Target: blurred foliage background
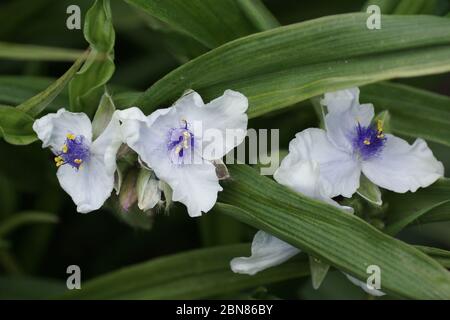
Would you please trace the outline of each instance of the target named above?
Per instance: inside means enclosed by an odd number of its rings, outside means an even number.
[[[168,214],[161,212],[148,216],[135,212],[124,212],[118,209],[116,198],[111,199],[103,210],[84,215],[77,213],[69,196],[62,191],[57,182],[52,156],[48,150],[42,150],[39,141],[25,147],[10,145],[0,140],[0,221],[6,221],[10,216],[28,213],[43,213],[42,220],[16,226],[6,235],[7,242],[0,245],[0,298],[29,297],[42,298],[44,287],[49,293],[64,290],[67,266],[74,264],[81,266],[83,281],[128,265],[192,249],[247,242],[251,241],[256,230],[229,217],[211,212],[199,219],[190,219],[181,205],[175,205]],[[111,4],[116,37],[115,54],[116,70],[109,87],[113,97],[124,91],[142,91],[176,67],[206,51],[204,47],[195,41],[182,47],[177,44],[186,39],[158,27],[154,20],[123,1],[113,0]],[[83,17],[93,1],[10,0],[0,3],[0,42],[41,45],[83,50],[88,47],[81,30],[68,30],[65,26],[67,17],[66,8],[75,2],[80,6]],[[71,66],[72,61],[60,62],[0,59],[0,104],[17,105],[43,90]],[[316,291],[312,289],[309,277],[235,293],[226,297],[239,298],[280,298],[311,299],[366,298],[365,294],[351,284],[336,270],[329,274],[322,287]],[[350,0],[335,1],[265,0],[264,4],[283,25],[334,14],[360,11],[366,1]],[[280,146],[285,149],[295,133],[311,126],[317,126],[318,120],[313,108],[290,108],[269,117],[264,116],[250,121],[249,128],[280,128]],[[409,242],[450,249],[449,223],[417,225],[402,232],[399,237]],[[450,74],[444,74],[396,81],[450,96]],[[436,144],[430,144],[437,157],[450,167],[450,150]],[[449,1],[434,1],[430,14],[443,15],[449,11]],[[51,111],[68,105],[68,95],[66,89],[47,109]],[[130,215],[137,215],[138,222],[130,222]],[[44,214],[53,214],[57,220]]]

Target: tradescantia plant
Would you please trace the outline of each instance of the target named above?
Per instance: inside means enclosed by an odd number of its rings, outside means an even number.
[[[360,12],[331,14],[344,11],[335,4],[317,18],[289,24],[283,1],[235,0],[129,0],[121,1],[97,0],[85,6],[83,33],[85,41],[78,50],[13,43],[7,37],[8,25],[0,33],[0,58],[37,63],[48,61],[73,61],[73,65],[57,79],[19,75],[0,75],[0,148],[3,156],[0,165],[0,255],[2,298],[13,297],[12,286],[19,298],[37,297],[30,289],[39,281],[42,291],[37,298],[96,299],[256,298],[258,287],[265,287],[268,297],[309,298],[344,274],[351,280],[332,290],[330,298],[345,298],[341,292],[410,299],[450,299],[450,254],[443,245],[445,238],[434,231],[430,247],[411,245],[419,239],[412,224],[434,222],[434,228],[448,228],[450,188],[445,169],[450,165],[450,99],[446,90],[450,68],[450,19],[446,15],[450,7],[445,1],[433,1],[410,7],[407,1],[368,1]],[[65,264],[55,258],[42,262],[48,249],[81,248],[80,242],[97,252],[113,250],[120,259],[103,254],[93,261],[80,253],[82,270],[86,265],[90,279],[82,282],[82,290],[68,291],[60,284],[41,279],[17,279],[13,273],[37,274],[46,263]],[[248,130],[248,149],[253,149],[250,138],[252,129],[280,128],[281,163],[271,178],[260,174],[262,166],[249,159],[228,164],[236,147],[242,151]],[[31,223],[57,222],[56,214],[62,214],[60,225],[38,225],[27,235],[27,246],[19,253],[10,235],[17,227]],[[369,5],[378,5],[382,13],[380,29],[370,30],[367,25]],[[374,265],[381,273],[380,286],[370,287],[366,282]],[[112,213],[127,226],[115,225],[113,217],[98,214],[103,211]],[[71,240],[63,235],[81,233],[83,239]],[[19,199],[31,197],[34,201],[18,206]],[[439,94],[420,88],[445,89]],[[293,295],[289,287],[295,284],[298,294]],[[127,233],[145,229],[137,237]],[[299,12],[311,5],[298,4]],[[5,5],[5,15],[15,7]],[[29,165],[36,169],[22,173]],[[41,6],[31,8],[37,15]],[[124,265],[149,259],[133,266]]]

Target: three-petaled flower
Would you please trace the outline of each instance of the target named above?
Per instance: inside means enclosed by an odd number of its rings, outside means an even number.
[[[189,215],[194,217],[210,210],[216,202],[218,192],[222,190],[212,161],[220,159],[227,153],[242,142],[246,135],[248,119],[246,113],[248,106],[247,98],[238,92],[227,90],[222,96],[206,104],[196,92],[190,91],[180,98],[172,107],[157,110],[147,117],[137,107],[117,112],[121,125],[124,140],[155,173],[158,178],[168,184],[173,191],[172,200],[182,202],[187,208]]]
[[[383,132],[383,124],[379,122],[373,124],[374,110],[371,104],[359,105],[359,88],[325,94],[322,102],[328,109],[328,113],[325,117],[326,130],[311,128],[298,133],[289,145],[289,153],[283,160],[273,177],[277,182],[305,195],[339,207],[338,203],[330,198],[340,195],[351,197],[358,189],[361,171],[374,183],[384,188],[401,193],[409,191],[415,192],[418,188],[430,185],[443,175],[444,167],[434,156],[423,140],[419,139],[411,146],[404,140]],[[230,264],[234,272],[252,275],[267,268],[279,265],[301,251],[297,248],[263,231],[258,231],[253,240],[250,257],[234,258]],[[380,296],[384,294],[382,291],[368,287],[365,283],[346,274],[350,281],[372,295]],[[350,207],[340,207],[350,213],[354,212]]]
[[[43,148],[50,147],[55,156],[54,160],[58,168],[57,177],[61,186],[72,198],[77,207],[77,212],[86,213],[99,209],[109,197],[114,187],[114,173],[116,169],[116,153],[122,142],[119,129],[119,122],[114,116],[102,134],[92,142],[92,126],[90,120],[86,114],[69,112],[61,108],[57,113],[49,114],[35,121],[32,128],[43,143]]]

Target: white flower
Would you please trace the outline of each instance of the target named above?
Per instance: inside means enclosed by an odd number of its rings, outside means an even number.
[[[246,113],[248,102],[246,97],[238,92],[227,90],[224,95],[205,105],[200,96],[196,92],[190,91],[179,99],[172,107],[158,110],[147,117],[137,108],[133,108],[117,112],[122,123],[122,131],[126,142],[155,173],[158,178],[168,184],[173,190],[172,200],[181,202],[187,207],[189,215],[194,217],[210,210],[216,202],[218,192],[222,190],[219,184],[214,165],[211,161],[219,159],[245,139],[248,119]]]
[[[321,103],[329,109],[325,117],[326,130],[316,129],[308,129],[297,135],[298,139],[302,139],[302,159],[309,159],[318,163],[321,169],[321,180],[326,180],[328,185],[332,188],[331,197],[341,195],[347,197],[351,197],[359,187],[360,176],[361,172],[376,185],[395,192],[402,193],[409,191],[414,192],[420,187],[427,187],[444,175],[444,167],[434,156],[424,140],[418,139],[410,146],[405,140],[383,132],[383,126],[381,122],[373,124],[374,109],[371,104],[359,104],[359,88],[348,89],[326,94]]]
[[[77,212],[86,213],[99,209],[110,195],[114,186],[114,173],[116,169],[116,153],[122,142],[119,132],[119,122],[114,116],[105,130],[96,140],[92,142],[92,128],[90,120],[86,114],[69,112],[61,108],[57,113],[49,114],[35,121],[32,128],[43,143],[42,148],[50,147],[55,156],[55,161],[58,168],[57,177],[61,186],[72,198],[77,207]]]

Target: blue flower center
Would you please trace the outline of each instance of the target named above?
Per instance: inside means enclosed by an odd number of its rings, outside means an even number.
[[[356,128],[356,133],[353,140],[353,146],[355,150],[358,154],[363,160],[367,160],[372,158],[378,156],[384,147],[387,138],[385,136],[383,132],[382,122],[379,120],[376,127],[372,125],[373,126],[364,127],[359,124]]]
[[[194,136],[192,132],[188,128],[188,124],[186,120],[182,120],[182,126],[178,128],[172,128],[169,132],[168,136],[169,136],[167,145],[169,154],[169,157],[174,164],[180,164],[184,163],[187,159],[191,157],[194,146]]]
[[[88,160],[90,155],[88,146],[85,142],[85,137],[82,135],[77,136],[71,133],[67,134],[65,143],[61,149],[61,151],[55,158],[55,162],[57,167],[59,167],[66,164],[70,165],[78,170],[84,162]]]

